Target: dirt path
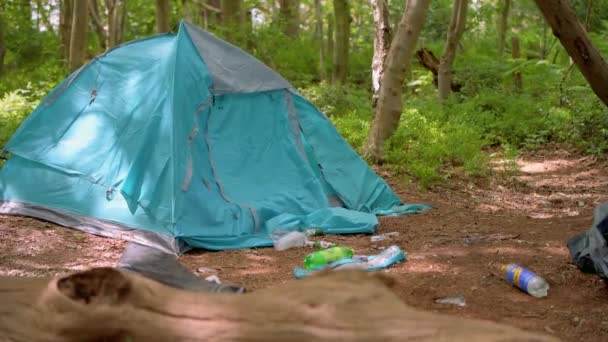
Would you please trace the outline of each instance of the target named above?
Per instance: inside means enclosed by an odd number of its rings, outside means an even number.
[[[387,243],[398,245],[408,253],[408,260],[384,271],[398,279],[397,291],[403,300],[415,307],[459,316],[481,318],[509,324],[531,330],[555,334],[567,341],[608,341],[608,291],[606,284],[595,276],[581,273],[569,261],[566,241],[577,233],[588,229],[591,225],[594,205],[608,200],[608,170],[606,164],[568,154],[562,151],[527,156],[518,163],[521,171],[513,176],[500,171],[493,177],[478,184],[460,180],[452,180],[449,186],[422,193],[388,178],[394,189],[408,202],[433,204],[434,210],[421,215],[382,218],[379,232],[398,231],[400,235]],[[0,275],[38,275],[61,274],[94,266],[114,266],[124,246],[124,242],[101,238],[32,219],[0,216]],[[293,279],[293,268],[300,265],[308,249],[297,249],[279,252],[270,248],[233,251],[188,253],[182,260],[187,266],[207,276],[205,269],[213,269],[223,282],[243,285],[250,290],[274,286]],[[547,279],[551,286],[548,298],[537,299],[524,294],[500,279],[494,271],[498,263],[516,262],[533,270]],[[375,254],[380,252],[372,246],[368,235],[328,236],[323,238],[350,246],[360,254]],[[463,295],[466,299],[466,307],[434,303],[436,297]]]

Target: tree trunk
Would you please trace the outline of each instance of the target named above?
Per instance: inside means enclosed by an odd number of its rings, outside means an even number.
[[[108,39],[101,16],[99,10],[99,4],[97,0],[90,0],[89,10],[91,17],[91,22],[93,25],[101,46],[103,50],[107,50],[107,41]]]
[[[452,67],[455,57],[457,48],[465,28],[468,0],[454,0],[452,16],[448,29],[446,46],[439,66],[438,77],[438,91],[440,99],[444,99],[448,98],[451,92],[452,76]]]
[[[325,50],[327,55],[326,60],[329,64],[330,62],[333,67],[334,51],[335,42],[334,31],[334,18],[333,14],[329,13],[327,17],[328,28],[327,29],[327,43],[326,50]]]
[[[126,14],[126,0],[114,0],[113,9],[108,17],[108,47],[110,48],[115,46],[121,43],[123,39]]]
[[[520,57],[520,45],[519,36],[515,34],[514,34],[511,39],[512,51],[512,58],[515,59],[519,59]],[[520,91],[523,89],[523,84],[521,72],[519,70],[514,73],[514,83],[517,90]]]
[[[70,43],[71,35],[72,20],[73,8],[73,0],[62,0],[60,6],[60,37],[62,49],[62,54],[66,61],[69,60]]]
[[[282,30],[284,34],[290,37],[296,37],[299,32],[299,0],[279,0],[279,4],[280,16],[279,18]]]
[[[423,27],[428,10],[430,0],[408,0],[404,13],[390,47],[386,60],[385,74],[382,82],[377,106],[364,153],[376,163],[381,162],[385,140],[389,138],[397,128],[403,107],[402,97],[403,89],[403,83],[410,65],[410,61],[416,45],[418,37]]]
[[[333,83],[345,83],[348,75],[349,54],[350,32],[350,23],[351,19],[350,14],[350,9],[348,0],[333,0],[335,20],[335,47],[333,67],[333,75],[332,79]]]
[[[0,15],[0,77],[2,77],[4,69],[4,60],[6,52],[6,45],[4,37],[5,26],[4,23],[4,19],[2,15]]]
[[[325,63],[326,59],[325,52],[324,36],[323,23],[323,17],[321,0],[315,0],[314,4],[315,12],[315,37],[318,43],[319,47],[319,78],[322,80],[326,79],[326,68]]]
[[[554,35],[559,38],[561,43],[564,47],[588,82],[593,90],[600,99],[608,106],[608,66],[597,49],[592,43],[586,31],[579,21],[575,14],[569,7],[566,0],[535,0],[535,1],[549,24],[552,28]]]
[[[73,2],[73,9],[70,44],[69,61],[69,69],[74,70],[81,66],[84,62],[85,58],[87,43],[87,30],[88,8],[89,0],[78,0]]]
[[[169,32],[169,0],[156,0],[156,27],[157,33],[162,33]]]
[[[426,48],[422,48],[415,52],[417,57],[423,67],[428,70],[433,74],[433,83],[436,88],[438,88],[438,74],[440,62],[440,59],[436,57],[432,51]],[[454,92],[458,92],[462,89],[462,85],[458,83],[454,83],[452,80],[451,89]]]
[[[242,28],[242,19],[241,4],[241,0],[221,0],[222,17],[222,21],[223,27],[227,32],[226,36],[227,40],[233,43],[236,43],[241,40]]]
[[[375,109],[377,105],[382,79],[384,75],[385,63],[386,57],[390,48],[390,44],[392,39],[392,32],[390,24],[390,14],[386,0],[371,0],[371,2],[375,27],[374,46],[374,50],[372,62],[372,113],[375,113]]]
[[[205,29],[209,28],[210,25],[214,27],[218,25],[222,22],[222,5],[220,0],[200,0],[198,3],[201,9],[200,16],[201,14],[201,21]]]
[[[500,13],[499,21],[498,26],[498,45],[499,59],[502,60],[504,55],[505,45],[508,28],[508,22],[512,0],[502,0],[502,5]]]
[[[553,337],[524,331],[507,325],[428,312],[408,307],[390,288],[392,279],[376,274],[352,271],[338,271],[301,280],[294,280],[276,287],[239,295],[233,295],[177,290],[138,275],[109,268],[97,268],[56,279],[0,277],[0,317],[0,335],[11,341],[246,341],[355,341],[406,341],[532,341],[545,342],[558,341]]]
[[[42,20],[42,22],[47,30],[48,31],[52,33],[55,33],[54,29],[49,19],[49,16],[46,10],[43,5],[42,0],[36,0],[36,6],[39,14]]]

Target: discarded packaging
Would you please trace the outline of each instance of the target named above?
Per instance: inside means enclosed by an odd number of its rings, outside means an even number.
[[[331,242],[325,241],[307,241],[306,244],[308,247],[324,249],[333,247],[337,246],[336,244]]]
[[[354,254],[352,249],[348,247],[342,246],[338,246],[314,252],[307,255],[304,260],[304,265],[307,270],[319,269],[323,268],[328,264],[342,259],[351,258]]]
[[[216,275],[212,275],[207,277],[204,279],[210,282],[214,282],[218,284],[221,284],[221,282],[218,276]]]
[[[466,306],[466,302],[464,296],[460,295],[456,296],[453,296],[449,297],[439,298],[434,301],[437,303],[444,304],[448,304],[455,305],[463,307]]]
[[[292,231],[285,233],[282,231],[277,231],[272,234],[271,237],[273,239],[273,243],[276,250],[281,251],[296,247],[303,247],[307,245],[308,240],[306,234],[298,231]]]
[[[389,232],[391,233],[386,233],[372,236],[371,238],[371,242],[376,242],[381,241],[395,237],[399,236],[399,233],[397,232]]]
[[[392,245],[380,254],[368,256],[364,255],[353,255],[349,258],[345,258],[329,263],[323,267],[312,269],[305,269],[297,267],[294,270],[294,276],[297,278],[301,278],[306,277],[323,270],[336,270],[359,269],[369,271],[373,271],[387,268],[396,263],[406,259],[406,254],[399,247]]]
[[[510,264],[506,265],[502,265],[501,270],[507,282],[515,286],[534,297],[538,298],[547,296],[547,293],[549,289],[549,284],[544,279],[532,272],[516,264]]]

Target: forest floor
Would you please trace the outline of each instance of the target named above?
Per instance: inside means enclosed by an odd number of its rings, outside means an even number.
[[[608,341],[608,286],[596,276],[582,273],[570,263],[566,243],[573,235],[591,228],[594,206],[608,199],[608,164],[557,148],[525,155],[518,160],[518,172],[505,172],[502,164],[496,163],[496,170],[491,177],[476,181],[454,178],[446,185],[422,193],[412,185],[405,186],[385,171],[380,172],[407,203],[429,203],[435,208],[425,213],[411,216],[382,218],[378,233],[398,231],[400,235],[382,245],[396,244],[406,251],[408,260],[383,271],[397,279],[396,291],[403,300],[414,307],[447,314],[495,321],[534,331],[553,334],[567,341]],[[125,246],[124,242],[94,236],[30,218],[0,216],[0,275],[37,276],[59,275],[96,266],[114,266]],[[215,272],[223,282],[244,286],[250,291],[274,286],[293,280],[293,268],[301,265],[303,258],[310,250],[304,248],[277,252],[272,247],[234,251],[213,252],[201,251],[190,252],[181,258],[182,262],[203,277]],[[538,299],[521,292],[501,279],[496,270],[498,263],[519,263],[547,279],[551,286],[548,297]],[[378,254],[379,250],[373,246],[368,235],[326,236],[322,239],[354,247],[357,254]],[[435,303],[437,297],[464,295],[466,307]]]

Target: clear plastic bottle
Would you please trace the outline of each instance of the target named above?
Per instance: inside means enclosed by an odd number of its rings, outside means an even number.
[[[302,247],[307,245],[308,241],[306,234],[298,231],[294,231],[288,232],[279,231],[274,233],[270,236],[273,240],[273,243],[276,250],[281,251],[296,247]]]
[[[507,281],[508,282],[534,297],[538,298],[547,296],[549,285],[543,278],[528,270],[516,264],[510,264],[506,265],[502,265],[501,269]]]
[[[352,257],[354,253],[352,249],[347,247],[341,246],[337,246],[331,248],[320,250],[309,254],[305,257],[304,261],[304,265],[307,270],[316,269],[320,268],[324,266],[329,263],[343,259]]]

